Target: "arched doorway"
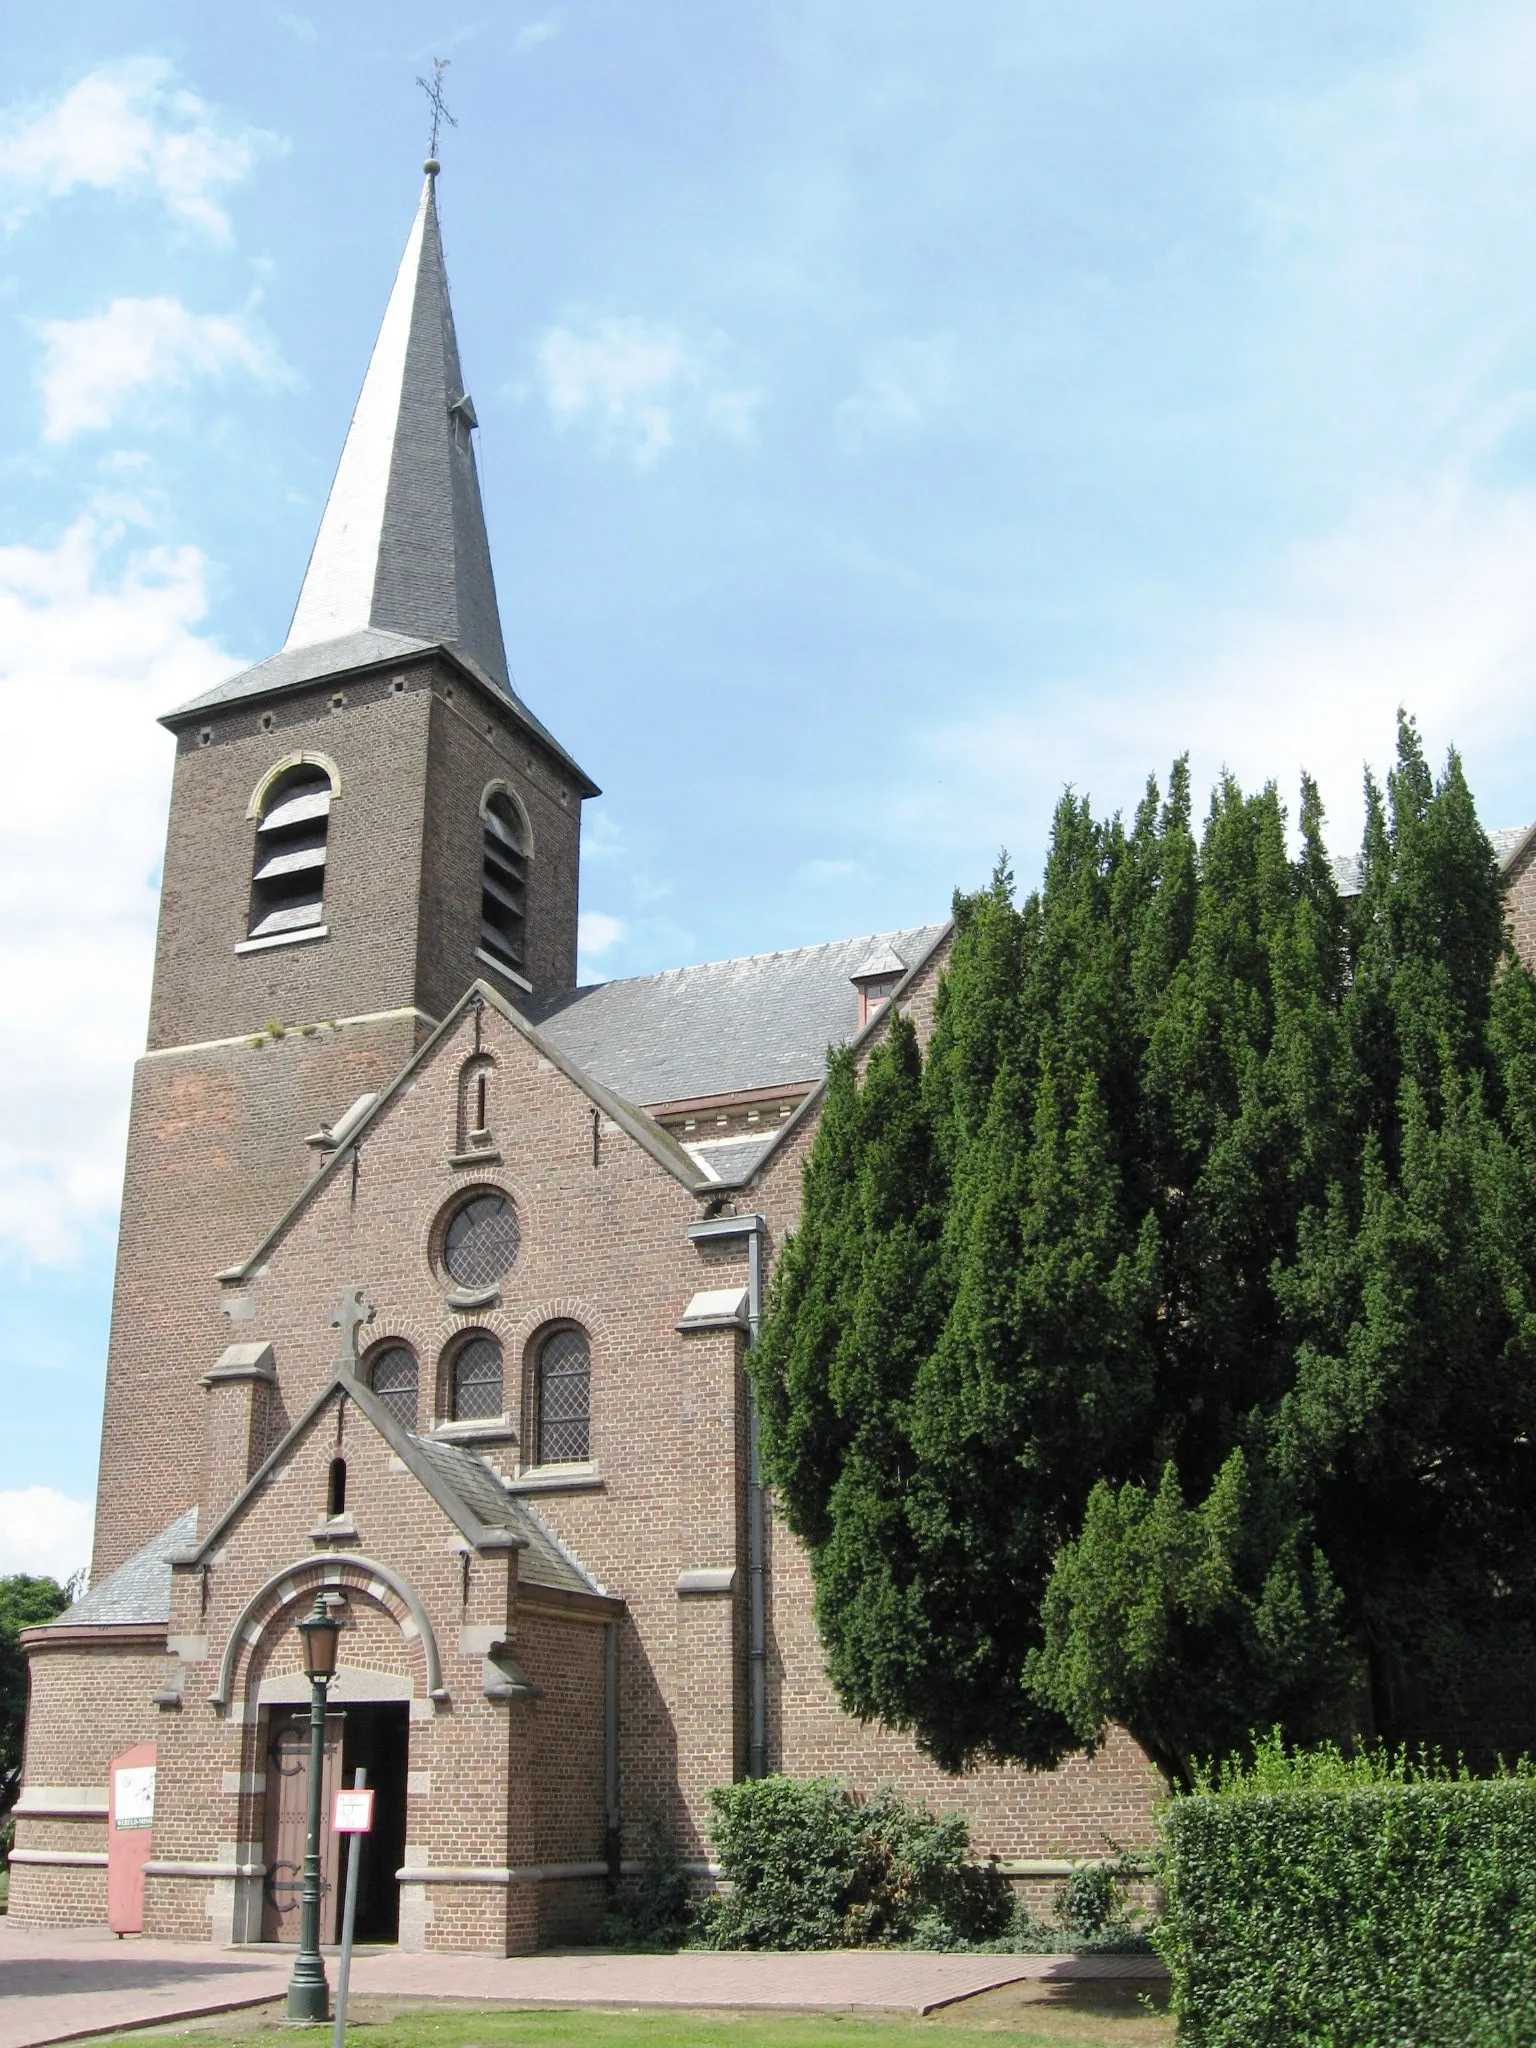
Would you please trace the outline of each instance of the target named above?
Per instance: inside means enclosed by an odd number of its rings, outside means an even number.
[[[399,1889],[396,1874],[406,1862],[407,1794],[412,1714],[445,1697],[435,1635],[415,1589],[386,1565],[356,1554],[313,1557],[273,1575],[246,1604],[226,1642],[214,1704],[244,1700],[247,1766],[261,1777],[263,1862],[260,1905],[261,1939],[284,1943],[298,1941],[309,1798],[310,1690],[295,1624],[321,1590],[345,1617],[335,1678],[329,1690],[321,1801],[321,1942],[335,1940],[350,1846],[334,1837],[330,1823],[335,1792],[362,1768],[375,1795],[375,1827],[360,1851],[358,1937],[384,1943],[398,1939]]]

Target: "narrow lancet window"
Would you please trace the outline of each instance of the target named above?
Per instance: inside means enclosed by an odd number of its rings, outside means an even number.
[[[486,1055],[478,1055],[466,1063],[461,1072],[459,1112],[457,1131],[457,1150],[462,1154],[475,1147],[484,1147],[490,1144],[492,1135],[491,1122],[493,1061]]]
[[[332,798],[332,784],[326,769],[305,763],[279,777],[267,794],[257,826],[249,934],[251,938],[275,937],[320,925],[324,918],[324,892],[329,812]]]
[[[332,1519],[345,1513],[347,1471],[345,1459],[338,1457],[331,1461],[328,1490],[328,1514]]]
[[[526,893],[531,850],[526,825],[518,807],[506,790],[499,790],[488,799],[483,809],[484,841],[481,947],[493,960],[523,977]]]

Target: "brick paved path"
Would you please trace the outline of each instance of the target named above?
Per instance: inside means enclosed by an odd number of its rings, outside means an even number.
[[[380,1951],[357,1956],[352,1976],[354,1995],[407,1999],[459,1998],[516,2005],[577,2005],[924,2011],[1020,1979],[1160,1977],[1161,1967],[1146,1957],[979,1956],[859,1951],[789,1955],[689,1953],[659,1957],[576,1953],[505,1959]],[[13,1929],[0,1919],[0,2048],[35,2048],[87,2034],[264,2003],[285,1995],[293,1953],[141,1940],[118,1941],[101,1931]]]

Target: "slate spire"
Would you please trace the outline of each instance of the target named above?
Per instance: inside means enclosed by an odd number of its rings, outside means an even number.
[[[285,652],[336,640],[372,628],[427,642],[444,642],[507,689],[507,670],[471,432],[477,421],[460,370],[435,200],[435,163],[427,173],[419,205],[347,436],[285,645]]]

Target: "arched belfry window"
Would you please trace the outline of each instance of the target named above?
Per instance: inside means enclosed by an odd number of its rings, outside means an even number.
[[[484,830],[481,949],[522,979],[527,885],[532,846],[525,815],[508,790],[496,788],[481,805]]]
[[[281,773],[264,793],[257,822],[249,933],[252,940],[297,932],[323,923],[328,824],[333,784],[325,767],[304,762]]]
[[[535,1390],[537,1455],[539,1464],[583,1462],[591,1456],[590,1423],[590,1346],[585,1332],[576,1326],[565,1326],[552,1331],[538,1349]]]

